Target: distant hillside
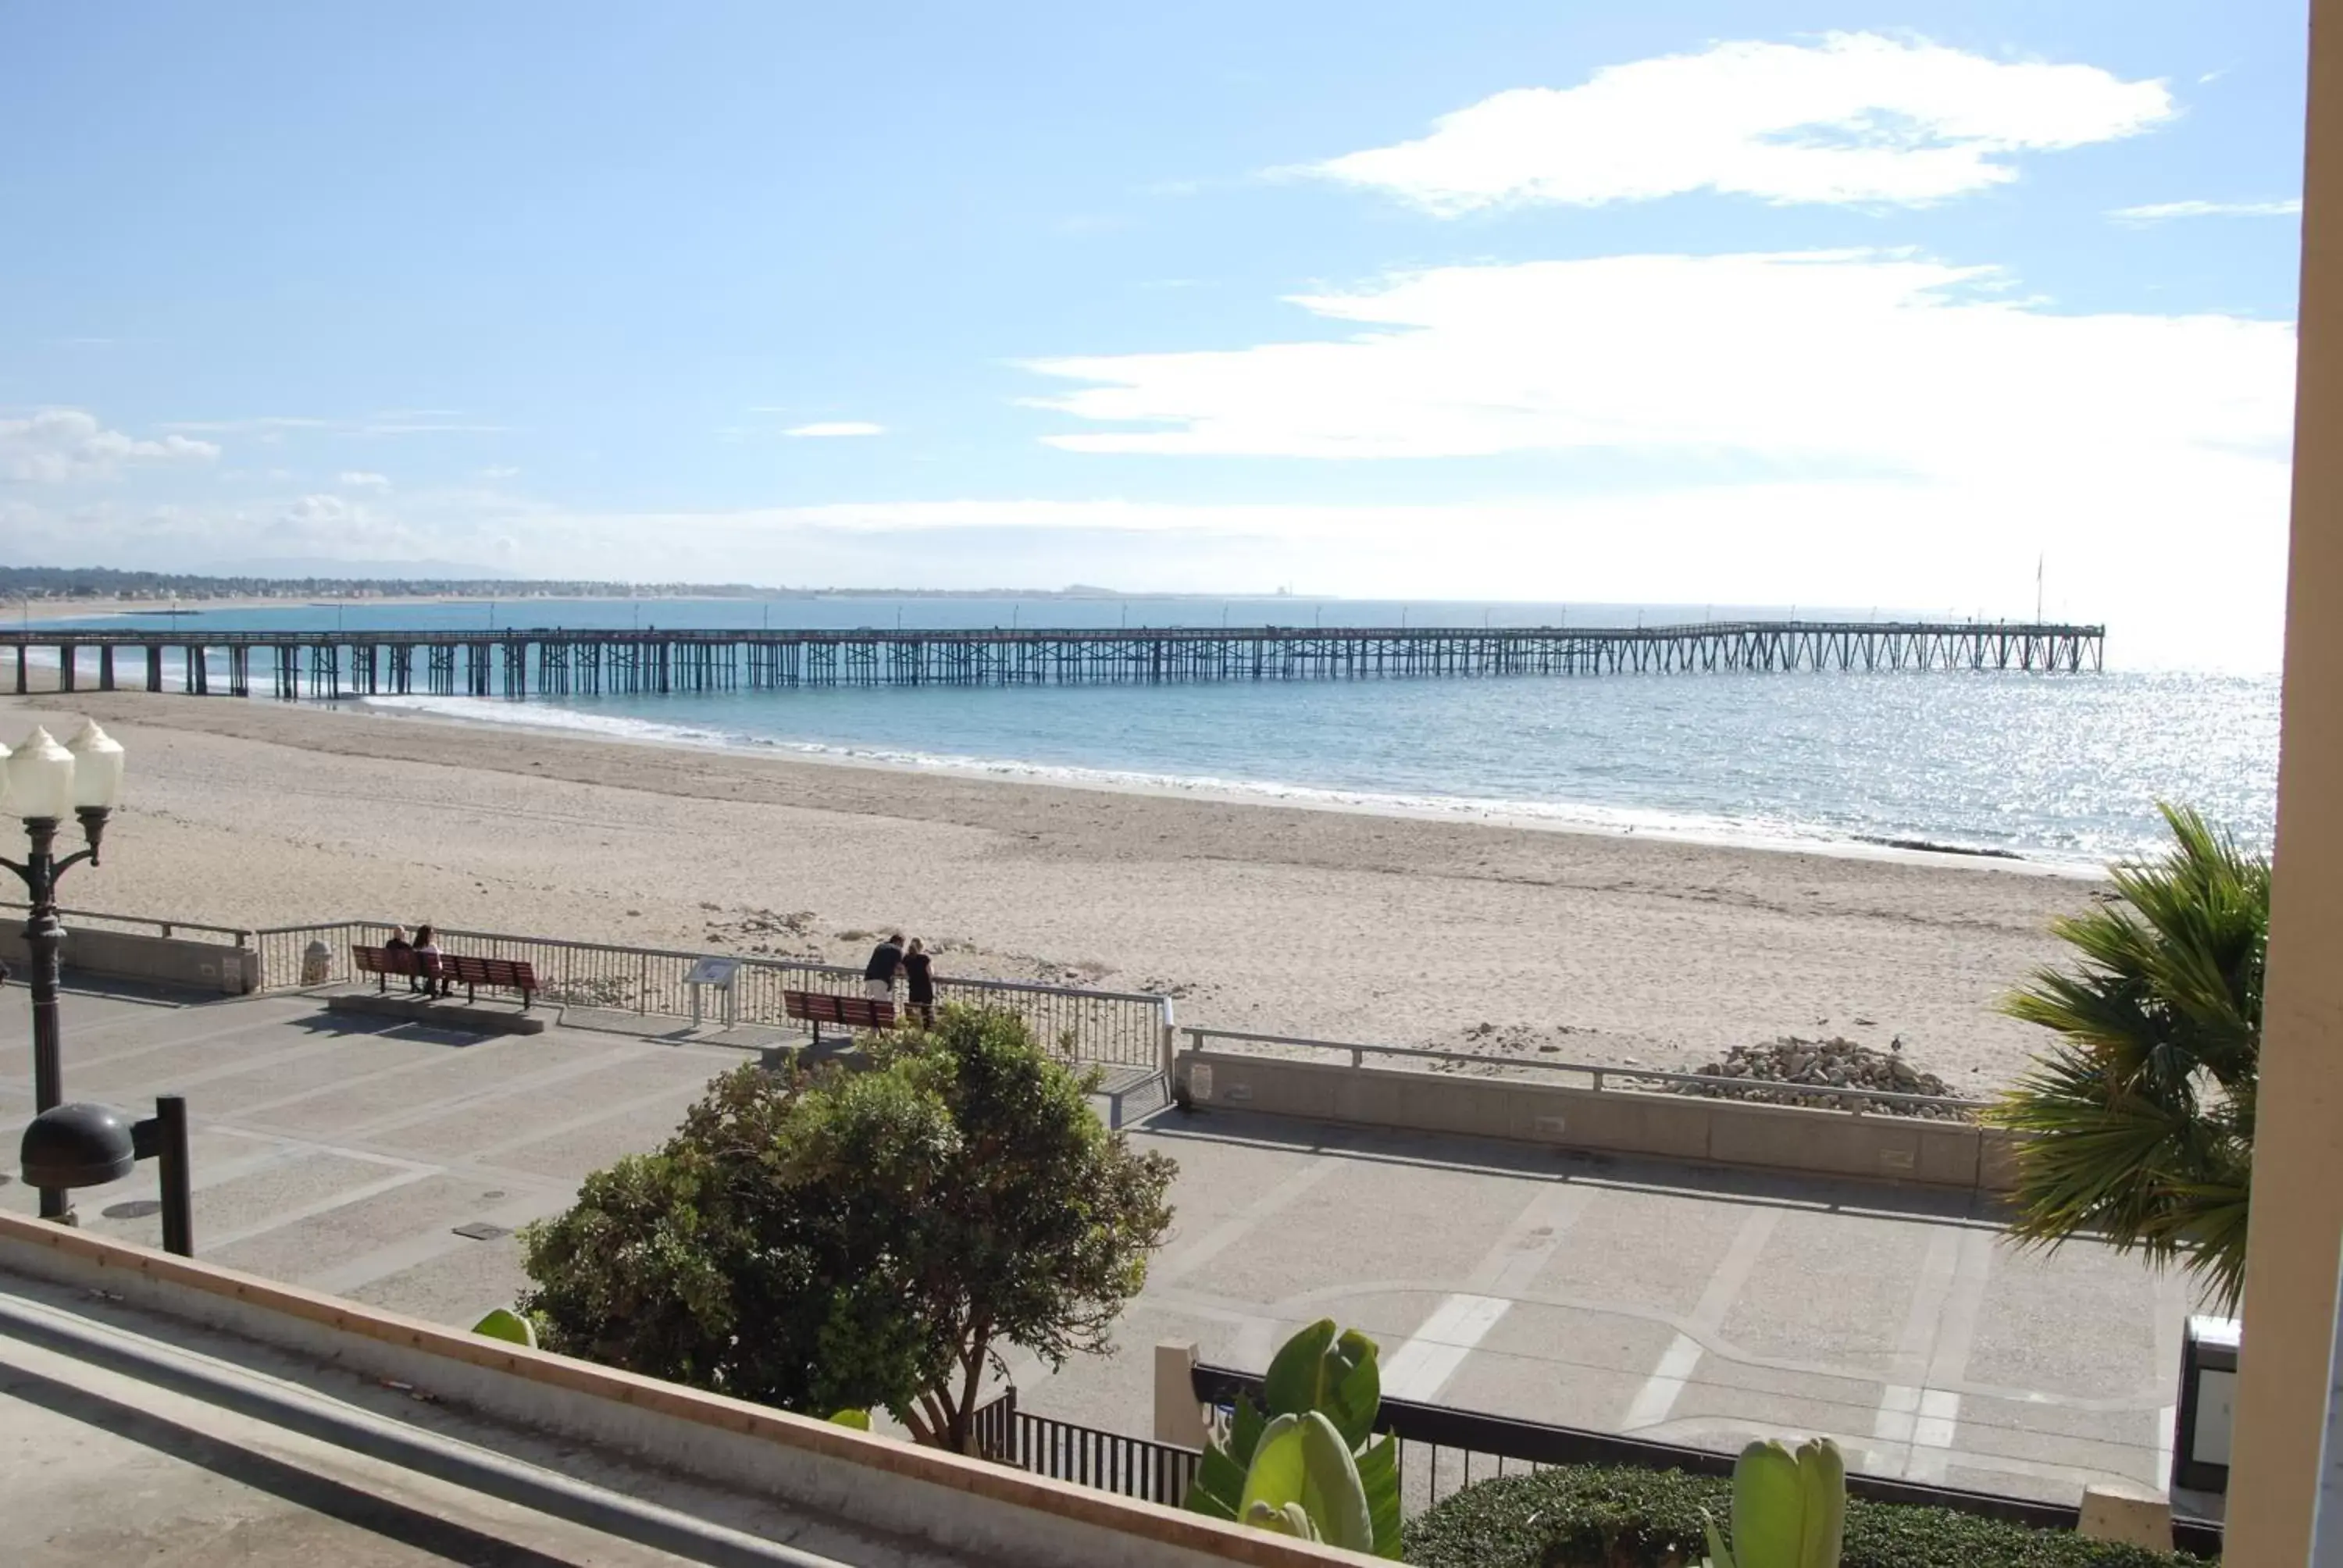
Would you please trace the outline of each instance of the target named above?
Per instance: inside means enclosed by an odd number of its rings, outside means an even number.
[[[457,598],[495,599],[535,598],[760,598],[814,597],[1107,598],[1126,597],[1116,590],[1082,584],[1056,589],[990,588],[974,590],[779,587],[735,583],[631,582],[583,579],[534,579],[460,574],[478,569],[424,563],[425,571],[410,577],[394,575],[397,566],[368,562],[331,576],[256,570],[216,574],[166,573],[110,568],[0,566],[0,600],[111,599],[167,601],[172,599]]]
[[[536,597],[613,598],[652,597],[747,598],[772,591],[741,584],[642,583],[444,576],[402,578],[365,575],[331,576],[207,575],[139,571],[101,568],[0,567],[0,599],[173,599],[454,597],[508,598]]]

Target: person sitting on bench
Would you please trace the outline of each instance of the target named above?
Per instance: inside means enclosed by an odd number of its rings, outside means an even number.
[[[417,976],[410,978],[410,990],[419,990],[427,996],[452,996],[452,983],[442,978],[435,980],[432,973],[441,954],[433,928],[424,923],[416,930],[413,950],[417,964]]]
[[[403,956],[413,954],[414,949],[406,927],[396,925],[383,945],[382,950],[386,965],[397,972],[397,967],[407,960]],[[417,990],[415,975],[409,973],[410,991]]]

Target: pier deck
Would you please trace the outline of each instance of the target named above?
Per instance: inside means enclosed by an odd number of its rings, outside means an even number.
[[[840,686],[994,685],[1815,671],[1962,670],[2077,672],[2103,668],[2105,627],[2056,623],[1736,621],[1632,628],[1225,628],[874,630],[512,628],[508,630],[193,631],[54,629],[0,632],[0,657],[12,648],[15,691],[25,693],[33,664],[55,661],[60,690],[123,689],[251,696],[258,679],[281,699],[416,694],[506,697],[665,693]]]

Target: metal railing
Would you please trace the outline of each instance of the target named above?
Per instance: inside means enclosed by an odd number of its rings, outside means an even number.
[[[1121,1495],[1177,1506],[1184,1501],[1201,1459],[1198,1451],[1068,1422],[1020,1410],[1014,1386],[972,1413],[971,1423],[978,1452],[989,1460],[1033,1473]]]
[[[1383,1399],[1374,1429],[1395,1438],[1403,1515],[1413,1516],[1473,1483],[1560,1465],[1622,1466],[1729,1477],[1736,1457],[1731,1452],[1395,1399]],[[1915,1483],[1849,1471],[1848,1493],[1873,1501],[1942,1507],[2046,1529],[2074,1529],[2078,1515],[2076,1507],[2016,1497]],[[1262,1402],[1262,1375],[1200,1363],[1191,1372],[1194,1397],[1209,1409],[1215,1438],[1223,1438],[1238,1398]]]
[[[1968,1119],[1981,1109],[1979,1101],[1855,1086],[1841,1086],[1510,1057],[1278,1036],[1186,1026],[1190,1050],[1208,1050],[1207,1041],[1244,1053],[1246,1048],[1276,1047],[1271,1055],[1299,1049],[1346,1054],[1353,1069],[1363,1068],[1368,1056],[1473,1068],[1492,1076],[1527,1072],[1564,1074],[1585,1079],[1595,1092],[1642,1092],[1640,1085],[1657,1083],[1669,1092],[1836,1110],[1859,1117],[1874,1108],[1896,1114],[1939,1119]]]
[[[538,998],[551,1004],[684,1020],[696,1015],[689,972],[709,953],[621,946],[442,927],[436,933],[448,951],[529,962],[539,981]],[[938,978],[938,1002],[963,1002],[1011,1012],[1022,1020],[1038,1039],[1080,1062],[1157,1071],[1167,1069],[1172,1036],[1172,1003],[1161,996],[990,980]],[[355,944],[378,945],[394,927],[381,920],[345,920],[267,929],[253,933],[260,952],[262,992],[357,980],[350,950]],[[743,1024],[789,1028],[781,994],[787,990],[860,996],[864,981],[859,968],[741,956],[732,983],[732,1021]],[[322,962],[314,966],[308,950],[314,941],[326,949]]]
[[[69,929],[77,924],[85,928],[123,930],[134,934],[181,940],[215,940],[238,948],[248,947],[255,933],[249,929],[181,920],[169,920],[63,908],[57,911]],[[0,910],[30,912],[30,906],[16,900],[0,900]]]

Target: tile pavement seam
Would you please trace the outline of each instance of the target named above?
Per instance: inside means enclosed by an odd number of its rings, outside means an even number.
[[[1907,1473],[1909,1479],[1941,1485],[1948,1471],[1963,1396],[1956,1385],[1965,1375],[1991,1271],[1996,1241],[1989,1236],[1969,1231],[1960,1238],[1956,1271],[1945,1300],[1924,1382],[1918,1392]]]
[[[1466,1289],[1445,1296],[1384,1363],[1384,1388],[1393,1397],[1432,1402],[1514,1302],[1508,1288],[1523,1289],[1539,1275],[1593,1200],[1592,1191],[1563,1181],[1549,1181],[1529,1198],[1466,1278]]]
[[[1554,1307],[1599,1317],[1617,1317],[1656,1324],[1691,1341],[1701,1354],[1750,1368],[1872,1386],[1881,1382],[1877,1369],[1787,1359],[1755,1353],[1712,1332],[1702,1331],[1684,1315],[1594,1298],[1545,1294],[1524,1294],[1514,1298],[1515,1304]],[[2154,1411],[2160,1393],[2110,1399],[2082,1398],[2052,1392],[1956,1382],[1950,1389],[1966,1395],[2090,1413]],[[1288,1321],[1317,1304],[1359,1294],[1436,1294],[1443,1289],[1440,1282],[1407,1277],[1349,1281],[1286,1297],[1278,1303]],[[1264,1311],[1260,1304],[1182,1286],[1158,1292],[1151,1282],[1148,1299],[1192,1311],[1214,1311],[1225,1315]]]
[[[237,1108],[232,1114],[238,1119],[246,1119],[346,1090],[352,1087],[416,1074],[444,1064],[444,1058],[437,1054],[347,1076],[331,1082],[280,1097]],[[503,1040],[492,1040],[464,1047],[446,1049],[464,1050],[468,1055],[474,1051],[492,1052]]]
[[[450,1111],[510,1094],[527,1092],[628,1057],[632,1051],[621,1050],[583,1063],[564,1063],[556,1068],[527,1073],[427,1101],[412,1102],[394,1112],[353,1123],[334,1131],[334,1136],[357,1141],[431,1120]],[[403,1067],[348,1080],[257,1107],[246,1108],[235,1113],[236,1121],[248,1125],[297,1131],[284,1123],[256,1120],[256,1115],[354,1087],[377,1084],[388,1078],[404,1075],[408,1068]]]
[[[1959,1237],[1948,1230],[1931,1226],[1926,1249],[1915,1280],[1896,1353],[1892,1356],[1874,1421],[1874,1437],[1890,1446],[1885,1451],[1871,1451],[1865,1466],[1875,1473],[1903,1476],[1911,1469],[1929,1357],[1942,1323],[1946,1300],[1956,1276],[1959,1261]]]
[[[348,1295],[371,1284],[465,1249],[494,1244],[457,1235],[450,1224],[441,1223],[420,1229],[401,1239],[325,1271],[305,1275],[296,1282],[303,1287],[337,1295]],[[540,1190],[514,1196],[481,1211],[475,1218],[512,1230],[568,1206],[570,1193]],[[478,1309],[485,1312],[488,1306],[510,1304],[494,1302]]]
[[[1149,1268],[1148,1287],[1151,1292],[1159,1284],[1169,1285],[1206,1265],[1229,1248],[1247,1239],[1262,1222],[1294,1203],[1339,1169],[1341,1162],[1335,1156],[1319,1152],[1311,1156],[1242,1208],[1171,1255],[1158,1260]],[[1240,1312],[1244,1320],[1236,1353],[1240,1360],[1266,1365],[1269,1352],[1262,1345],[1275,1332],[1275,1320],[1266,1315],[1272,1309],[1263,1303],[1231,1302],[1215,1309]],[[1006,1358],[1011,1383],[1039,1371],[1041,1362],[1030,1352],[1016,1351]]]
[[[1741,1293],[1780,1220],[1782,1210],[1759,1207],[1745,1216],[1723,1258],[1712,1273],[1694,1310],[1631,1402],[1618,1429],[1628,1433],[1667,1421],[1675,1402],[1693,1378],[1704,1352],[1702,1338],[1718,1329]]]
[[[236,1229],[219,1236],[206,1238],[198,1233],[197,1256],[208,1259],[240,1243],[442,1174],[437,1168],[405,1172],[349,1190],[346,1192],[269,1215],[265,1222]]]

